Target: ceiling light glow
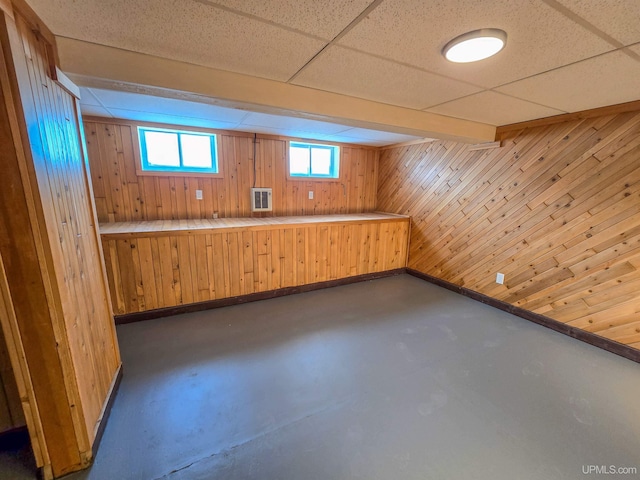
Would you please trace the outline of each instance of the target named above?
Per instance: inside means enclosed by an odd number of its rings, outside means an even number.
[[[455,63],[466,63],[478,61],[493,56],[502,50],[506,44],[507,34],[503,30],[495,29],[482,29],[463,34],[455,38],[445,45],[442,52],[446,59]]]

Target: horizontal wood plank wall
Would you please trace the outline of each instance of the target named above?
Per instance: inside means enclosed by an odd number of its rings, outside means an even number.
[[[114,308],[117,314],[124,314],[207,301],[343,278],[405,267],[408,244],[409,218],[392,218],[378,221],[292,224],[253,228],[231,229],[202,233],[195,231],[158,236],[152,233],[133,235],[110,235],[102,238]]]
[[[640,349],[640,146],[640,112],[631,112],[504,133],[502,147],[489,150],[471,151],[467,145],[443,141],[386,150],[381,153],[378,204],[380,210],[412,216],[409,267],[419,271],[630,346]],[[495,284],[496,272],[505,273],[505,285]]]
[[[112,222],[166,219],[211,218],[215,212],[221,217],[251,217],[250,190],[254,181],[254,138],[252,134],[226,132],[219,135],[218,152],[223,178],[163,176],[137,176],[136,171],[135,151],[138,147],[134,124],[110,119],[98,120],[92,117],[84,122],[95,201],[100,222]],[[375,210],[377,181],[378,151],[369,147],[342,146],[340,162],[341,178],[337,181],[310,181],[289,179],[286,170],[287,140],[258,135],[256,147],[256,187],[273,188],[273,211],[267,215],[275,216],[366,212]],[[203,190],[203,200],[195,200],[195,190]],[[314,191],[314,200],[308,198],[309,190]],[[255,216],[263,216],[268,214],[260,213]]]

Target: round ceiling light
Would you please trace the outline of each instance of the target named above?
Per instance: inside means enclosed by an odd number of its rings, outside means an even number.
[[[503,30],[495,29],[482,29],[466,33],[455,38],[446,44],[442,51],[442,53],[448,61],[458,63],[466,63],[478,61],[493,56],[502,50],[506,44],[507,34]]]

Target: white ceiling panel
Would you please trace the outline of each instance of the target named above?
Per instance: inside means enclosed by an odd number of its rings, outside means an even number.
[[[308,139],[318,139],[318,134],[304,130],[300,130],[293,128],[280,128],[265,126],[241,125],[236,128],[236,130],[245,132],[263,134]]]
[[[150,0],[112,0],[107,2],[100,0],[29,0],[55,34],[105,45],[211,67],[273,79],[287,80],[319,50],[324,46],[324,42],[299,33],[194,1]]]
[[[480,93],[452,101],[427,110],[430,112],[476,121],[498,126],[561,114],[566,112],[542,106],[498,93],[490,91]]]
[[[552,106],[558,109],[573,112],[631,101],[640,99],[640,63],[622,52],[617,51],[555,70],[499,88],[499,91],[530,101]]]
[[[241,131],[315,140],[359,144],[373,146],[387,145],[416,139],[417,137],[375,130],[362,129],[339,124],[319,121],[296,117],[267,114],[214,106],[207,104],[126,92],[93,88],[81,87],[81,107],[83,115],[88,116],[112,117],[141,122],[154,122],[187,127],[197,127]]]
[[[640,0],[171,0],[26,0],[56,35],[107,46],[273,80],[294,83],[301,86],[392,105],[500,125],[639,99],[640,57]],[[193,118],[221,128],[257,131],[260,127],[280,135],[310,136],[337,135],[344,137],[347,126],[301,119],[257,114],[214,106],[218,100],[234,100],[233,92],[204,104],[171,100],[113,96],[111,92],[83,91],[83,108],[104,114],[114,110],[134,112],[128,116],[156,115],[157,120],[172,123],[169,118]],[[442,47],[457,35],[481,28],[501,28],[509,34],[506,48],[494,57],[473,64],[452,64],[441,56]],[[384,142],[379,135],[369,140]],[[345,32],[334,44],[329,42]]]
[[[354,138],[374,140],[383,142],[387,142],[386,144],[406,142],[421,139],[421,137],[407,135],[360,128],[352,128],[341,133],[340,136],[347,138]]]
[[[404,135],[398,135],[398,138],[392,137],[386,137],[384,140],[380,139],[374,139],[359,137],[353,137],[341,135],[333,135],[331,136],[323,137],[317,139],[329,142],[342,143],[380,147],[381,146],[386,146],[413,140],[420,140],[420,137],[412,137]],[[409,137],[409,140],[405,139]]]
[[[432,0],[426,1],[404,0],[385,0],[380,6],[342,38],[338,43],[431,70],[461,80],[487,87],[494,87],[569,63],[611,50],[612,46],[540,0]],[[473,64],[454,64],[447,61],[441,56],[441,50],[448,41],[463,33],[482,28],[500,28],[508,33],[507,47],[500,53],[491,59]]]
[[[256,16],[279,25],[283,25],[303,32],[330,40],[342,31],[356,17],[370,5],[373,0],[259,0],[197,0],[205,3],[222,6]]]
[[[148,95],[92,88],[88,90],[100,101],[100,105],[110,109],[128,110],[184,117],[199,118],[222,122],[226,124],[238,124],[247,115],[246,111],[238,110],[201,103],[185,101],[174,99],[150,96]],[[85,103],[83,99],[80,103]]]
[[[84,87],[80,87],[81,103],[85,105],[102,106],[102,104],[98,100],[93,94],[89,88]]]
[[[392,134],[385,132],[370,133],[366,136],[346,136],[341,133],[331,134],[320,134],[316,132],[293,128],[281,128],[262,126],[241,125],[237,130],[248,132],[262,134],[273,135],[304,139],[312,141],[342,143],[371,146],[383,146],[404,141],[395,139],[401,137],[415,138],[402,135]]]
[[[254,131],[254,127],[268,127],[276,129],[289,129],[299,131],[304,131],[319,134],[332,134],[341,132],[351,128],[343,125],[300,118],[273,115],[254,112],[250,112],[242,122],[242,128],[247,127],[250,131]]]
[[[236,127],[236,123],[230,123],[214,120],[190,117],[183,117],[172,115],[135,111],[131,110],[109,109],[109,112],[116,118],[135,121],[146,122],[164,123],[188,127],[196,127],[216,129],[232,129]],[[83,111],[84,114],[84,106]]]
[[[303,71],[292,83],[319,89],[415,109],[423,109],[429,106],[444,102],[456,97],[480,91],[481,89],[468,84],[447,79],[437,75],[374,57],[348,49],[334,46],[330,48]]]
[[[81,104],[81,111],[83,116],[94,116],[112,118],[112,116],[109,111],[102,107],[89,104]]]
[[[562,4],[597,28],[625,45],[629,45],[640,41],[640,1],[636,0],[557,0]]]

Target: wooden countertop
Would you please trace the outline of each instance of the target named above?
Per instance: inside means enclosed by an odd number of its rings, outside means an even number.
[[[143,221],[103,223],[99,226],[100,233],[103,238],[142,237],[186,235],[218,232],[230,230],[265,230],[283,226],[294,228],[310,224],[357,224],[365,222],[381,222],[408,221],[410,217],[401,215],[379,212],[368,213],[325,215],[292,216],[253,218],[233,218]]]

